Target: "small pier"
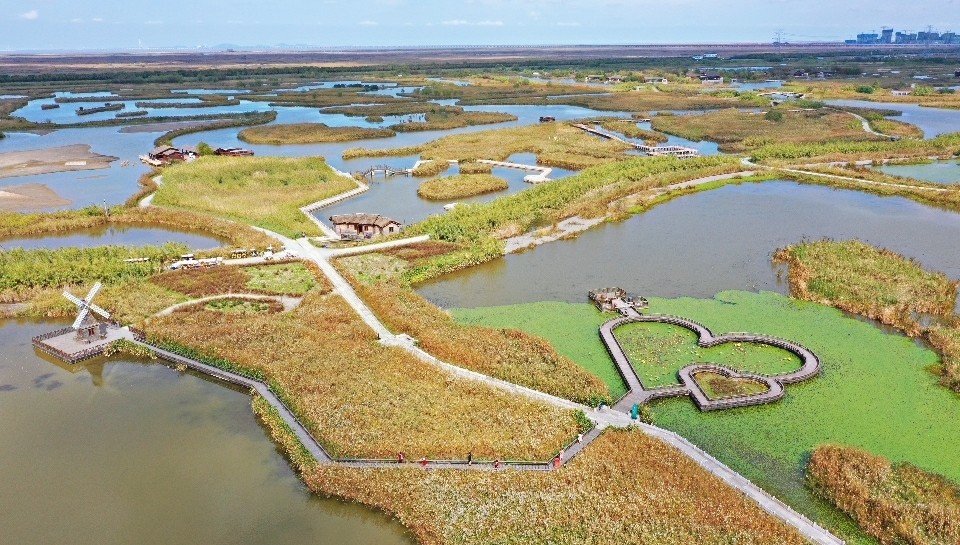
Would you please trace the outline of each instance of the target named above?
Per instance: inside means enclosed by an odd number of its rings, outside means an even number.
[[[576,128],[605,139],[617,141],[630,146],[650,156],[672,156],[680,158],[690,158],[699,156],[699,151],[693,148],[682,146],[649,146],[628,141],[618,136],[584,124],[577,123],[572,125]]]

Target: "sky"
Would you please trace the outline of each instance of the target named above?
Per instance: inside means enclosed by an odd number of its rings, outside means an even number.
[[[0,51],[43,50],[103,50],[213,47],[226,44],[244,46],[306,45],[320,47],[565,44],[625,44],[769,42],[779,30],[785,41],[837,41],[889,25],[898,30],[960,30],[960,0],[786,0],[295,0],[169,0],[148,2],[143,0],[0,0]]]

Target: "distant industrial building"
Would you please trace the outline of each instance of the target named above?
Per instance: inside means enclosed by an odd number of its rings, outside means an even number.
[[[951,31],[941,33],[929,27],[926,31],[921,31],[914,33],[907,31],[894,32],[893,27],[884,27],[880,34],[874,32],[857,34],[856,39],[847,39],[844,43],[855,45],[870,45],[895,44],[908,45],[912,44],[927,45],[960,45],[960,35]]]

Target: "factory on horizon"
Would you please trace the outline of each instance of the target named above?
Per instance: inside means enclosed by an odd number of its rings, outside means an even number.
[[[846,44],[865,45],[904,44],[939,45],[960,45],[960,35],[951,31],[947,31],[941,34],[930,27],[925,31],[913,33],[909,31],[895,33],[892,27],[883,27],[880,33],[859,33],[855,39],[844,40]]]

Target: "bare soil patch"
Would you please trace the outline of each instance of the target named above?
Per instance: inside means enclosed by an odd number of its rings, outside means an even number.
[[[119,158],[94,153],[89,145],[78,144],[69,146],[41,149],[0,153],[0,178],[82,170],[91,170],[108,168],[111,162]]]

